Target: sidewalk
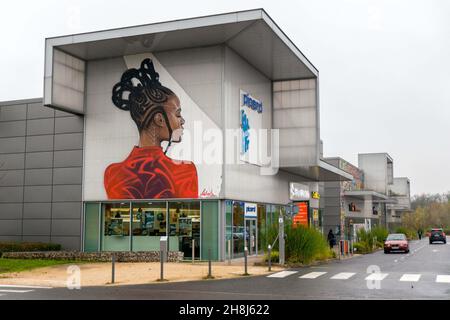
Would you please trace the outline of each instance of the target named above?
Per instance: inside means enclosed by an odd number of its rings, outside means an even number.
[[[88,263],[78,265],[81,273],[81,286],[125,285],[140,284],[159,283],[160,273],[160,262],[155,262],[151,263],[115,263],[115,283],[111,285],[112,263]],[[70,264],[42,268],[18,273],[0,274],[0,284],[29,285],[59,287],[66,287],[68,278],[73,278],[73,274],[67,271]],[[208,262],[180,262],[178,263],[164,263],[164,278],[170,282],[204,280],[208,274]],[[216,279],[238,278],[243,277],[244,271],[244,259],[236,259],[228,266],[228,261],[222,262],[212,262],[212,276]],[[268,272],[267,266],[254,266],[254,263],[261,260],[261,257],[250,257],[248,260],[248,272],[251,276],[267,274],[283,270],[285,269],[278,266],[272,266],[272,272]]]

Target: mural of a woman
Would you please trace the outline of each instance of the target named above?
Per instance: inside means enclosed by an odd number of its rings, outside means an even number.
[[[109,165],[104,174],[104,186],[109,199],[145,199],[168,198],[198,198],[198,180],[196,167],[193,163],[186,161],[173,160],[166,155],[167,151],[171,144],[181,142],[183,129],[185,121],[181,114],[180,100],[175,93],[160,83],[158,74],[155,70],[152,61],[148,58],[143,60],[139,69],[130,69],[124,72],[119,83],[114,86],[112,92],[112,100],[115,106],[122,110],[130,111],[131,117],[137,125],[139,136],[139,146],[135,146],[127,158],[122,162]],[[161,146],[162,141],[169,141],[164,152]]]

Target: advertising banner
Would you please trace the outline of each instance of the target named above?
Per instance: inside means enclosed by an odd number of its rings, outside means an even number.
[[[308,202],[304,201],[306,202],[297,202],[296,204],[299,208],[299,212],[293,218],[293,227],[297,227],[295,226],[300,225],[308,226]]]
[[[87,78],[87,103],[85,133],[84,172],[84,200],[129,199],[198,198],[216,198],[220,196],[222,180],[222,164],[212,158],[222,159],[222,155],[220,129],[190,96],[153,54],[147,53],[118,58],[96,64],[90,68]],[[215,145],[219,146],[217,154],[213,153]]]

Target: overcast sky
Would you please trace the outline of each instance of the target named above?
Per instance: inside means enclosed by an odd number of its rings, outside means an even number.
[[[316,67],[320,73],[320,103],[321,133],[325,156],[339,156],[357,165],[357,153],[362,152],[387,152],[394,158],[394,175],[410,177],[412,194],[425,193],[438,193],[450,191],[450,1],[368,0],[251,1],[169,1],[134,0],[130,1],[18,1],[3,3],[0,16],[1,48],[0,71],[0,101],[42,97],[43,87],[44,39],[48,37],[220,13],[258,8],[263,8]]]

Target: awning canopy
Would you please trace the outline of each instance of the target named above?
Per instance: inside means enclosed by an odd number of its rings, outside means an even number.
[[[321,160],[319,160],[319,164],[314,166],[310,166],[304,167],[305,166],[291,167],[287,167],[282,170],[304,177],[305,181],[321,181],[325,182],[338,181],[349,181],[353,180],[353,176],[350,174],[340,169]]]
[[[45,77],[51,77],[52,71],[53,49],[57,49],[85,61],[134,54],[226,44],[267,77],[273,81],[280,80],[310,78],[318,77],[318,71],[312,64],[274,22],[263,9],[252,10],[164,22],[93,32],[49,38],[46,39],[46,60]]]
[[[389,197],[383,194],[374,191],[368,190],[362,190],[358,191],[344,191],[344,196],[347,196],[363,200],[371,199],[375,202],[391,203],[392,199],[389,199]]]

